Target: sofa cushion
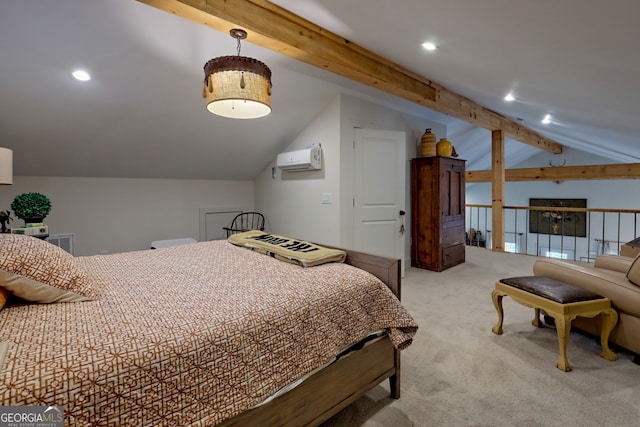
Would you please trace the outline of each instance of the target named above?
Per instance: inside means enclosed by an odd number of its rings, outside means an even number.
[[[534,275],[547,277],[577,286],[608,298],[612,301],[612,305],[619,311],[635,316],[640,318],[640,288],[628,280],[625,273],[599,268],[589,267],[555,259],[540,258],[534,264]]]
[[[634,260],[629,268],[626,273],[626,276],[628,280],[638,286],[640,286],[640,255],[638,255]]]

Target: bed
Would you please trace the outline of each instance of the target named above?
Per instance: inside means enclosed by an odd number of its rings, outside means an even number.
[[[151,425],[155,426],[318,425],[388,378],[392,397],[400,397],[400,351],[408,346],[417,330],[416,322],[400,303],[399,261],[346,250],[345,263],[329,263],[307,268],[219,240],[153,250],[75,258],[55,246],[28,236],[4,235],[0,237],[0,286],[10,298],[0,313],[0,337],[6,358],[0,368],[0,405],[54,405],[64,408],[65,425]]]

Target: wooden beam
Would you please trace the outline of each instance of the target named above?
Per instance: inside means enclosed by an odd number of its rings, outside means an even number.
[[[504,156],[504,138],[503,131],[496,130],[492,132],[492,250],[497,251],[504,252],[504,213],[503,209],[504,203],[504,185],[505,179]]]
[[[572,166],[531,168],[509,169],[505,170],[505,180],[508,182],[519,181],[555,181],[578,180],[607,180],[640,179],[640,163],[630,163],[628,164],[616,164],[594,165]],[[466,171],[466,183],[487,182],[493,182],[493,174],[492,170],[483,170],[479,171]]]
[[[433,82],[429,79],[375,54],[266,0],[137,0],[157,8],[225,33],[236,26],[248,31],[247,41],[287,56],[332,72],[473,124],[491,130],[503,130],[505,136],[556,154],[562,152],[562,145],[539,134]]]

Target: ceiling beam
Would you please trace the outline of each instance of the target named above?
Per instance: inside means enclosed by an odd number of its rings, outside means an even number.
[[[628,164],[616,164],[573,166],[565,166],[537,168],[529,168],[509,169],[505,170],[505,181],[555,181],[578,180],[613,180],[640,179],[640,163],[632,163]],[[483,170],[481,171],[466,171],[466,183],[492,182],[493,170]]]
[[[492,131],[502,129],[504,136],[556,154],[562,153],[562,145],[433,82],[429,79],[415,73],[265,0],[137,0],[149,5],[225,33],[231,29],[239,27],[248,31],[247,40],[252,43],[367,85]]]

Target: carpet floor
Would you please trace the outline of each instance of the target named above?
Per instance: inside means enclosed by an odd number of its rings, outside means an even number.
[[[408,267],[402,286],[403,303],[421,326],[412,345],[402,353],[402,398],[395,400],[389,397],[388,382],[384,382],[322,425],[326,427],[365,426],[371,427],[448,426],[640,426],[640,366],[633,363],[635,355],[612,346],[619,358],[615,363],[601,358],[599,339],[572,330],[567,353],[574,370],[566,374],[555,367],[558,356],[558,343],[555,329],[532,327],[533,310],[516,303],[508,297],[504,298],[504,334],[499,336],[490,332],[498,317],[490,296],[496,281],[501,278],[531,274],[536,257],[492,252],[485,249],[468,247],[465,263],[439,273]]]

